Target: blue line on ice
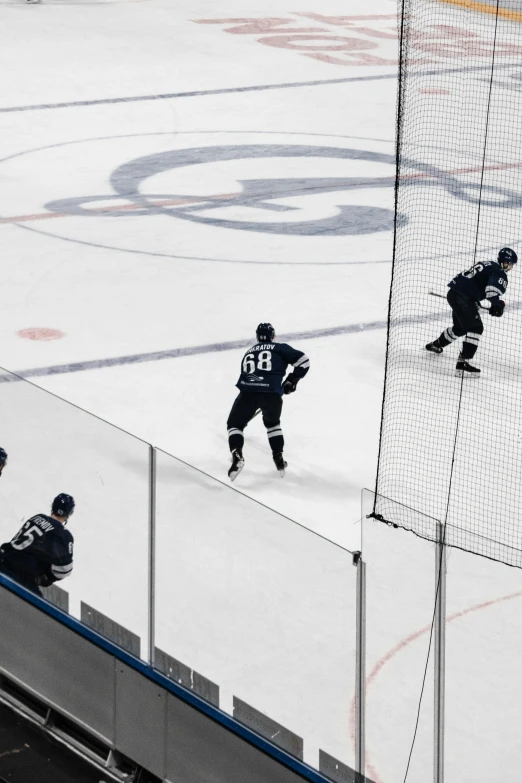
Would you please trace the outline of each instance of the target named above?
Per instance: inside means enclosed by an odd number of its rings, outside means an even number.
[[[143,353],[110,358],[21,370],[13,374],[0,375],[0,383],[10,382],[33,377],[39,377],[71,373],[170,359],[247,348],[254,343],[250,338],[240,340],[196,346],[170,349],[162,351]],[[360,332],[380,330],[387,328],[387,320],[366,322],[335,327],[277,335],[280,341],[294,341],[344,335]],[[440,319],[444,314],[439,312],[425,316],[411,317],[397,320],[396,325],[410,323],[422,323]]]
[[[258,91],[341,84],[353,82],[385,80],[397,78],[397,73],[394,71],[390,73],[367,75],[325,80],[317,80],[302,82],[234,87],[151,95],[119,97],[67,102],[8,107],[0,107],[0,113],[6,113],[41,110],[68,108],[99,105],[173,99],[235,93],[240,93]],[[489,65],[485,66],[479,66],[451,68],[442,68],[419,72],[415,76],[428,76],[446,73],[473,72],[491,69]],[[516,67],[518,63],[508,63],[497,66],[497,70],[502,69]]]
[[[120,97],[67,102],[8,107],[0,108],[0,113],[4,113],[89,106],[104,104],[111,104],[173,99],[179,98],[196,97],[233,93],[239,93],[277,89],[284,89],[347,83],[357,81],[371,81],[387,79],[396,79],[396,71],[391,73],[323,80],[318,80],[303,82],[274,84],[224,88],[173,93],[139,96]]]

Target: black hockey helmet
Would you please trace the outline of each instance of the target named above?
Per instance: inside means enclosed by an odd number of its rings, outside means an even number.
[[[75,507],[75,502],[73,497],[65,493],[61,493],[55,497],[52,504],[52,513],[59,517],[68,517],[73,514]]]
[[[516,252],[512,249],[508,247],[504,247],[499,251],[498,256],[498,262],[501,266],[505,263],[509,264],[513,266],[517,263],[518,259]]]
[[[4,449],[0,447],[0,476],[2,472],[2,471],[5,466],[7,462],[8,457],[7,453]]]
[[[275,330],[271,323],[260,323],[256,329],[256,336],[259,342],[269,342],[273,340],[275,336]]]

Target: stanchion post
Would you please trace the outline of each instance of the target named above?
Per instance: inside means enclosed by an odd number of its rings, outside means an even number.
[[[446,560],[445,527],[440,521],[437,525],[437,543],[435,549],[435,581],[436,599],[434,637],[434,740],[434,783],[444,783],[444,737],[445,697],[445,637],[446,615]]]
[[[356,607],[356,672],[355,695],[355,748],[357,783],[364,781],[365,771],[365,691],[366,669],[365,663],[366,657],[366,565],[363,560],[360,552],[355,552],[353,562],[357,569]]]
[[[150,444],[149,449],[149,545],[148,557],[149,559],[148,566],[148,659],[150,666],[154,666],[155,662],[155,567],[156,545],[156,449]]]

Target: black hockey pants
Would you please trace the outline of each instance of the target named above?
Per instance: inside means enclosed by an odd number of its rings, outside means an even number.
[[[234,402],[227,421],[228,436],[230,450],[243,447],[244,441],[243,430],[254,417],[259,408],[262,413],[263,422],[266,428],[270,446],[274,454],[282,452],[284,447],[284,440],[280,422],[283,401],[281,395],[275,392],[251,392],[241,391]]]
[[[18,567],[12,562],[10,562],[5,559],[0,564],[0,573],[4,574],[9,577],[22,586],[41,597],[43,597],[34,575],[28,574],[22,569]]]
[[[452,309],[453,319],[453,326],[446,329],[438,339],[440,346],[445,347],[460,337],[465,336],[460,356],[461,360],[469,360],[473,357],[478,347],[479,341],[484,329],[477,302],[463,296],[450,288],[446,298]]]

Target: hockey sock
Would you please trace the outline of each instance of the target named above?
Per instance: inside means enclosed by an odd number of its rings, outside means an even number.
[[[454,334],[452,327],[447,328],[449,329],[444,330],[436,341],[440,347],[444,348],[454,341],[459,338]]]
[[[284,447],[284,439],[283,435],[282,430],[279,424],[275,426],[267,429],[267,433],[271,449],[274,454],[282,452]]]
[[[461,355],[462,360],[467,361],[473,358],[477,350],[479,341],[479,335],[472,333],[468,333],[465,338],[463,343],[461,352],[460,357]]]
[[[228,430],[228,435],[229,447],[231,452],[236,449],[242,449],[244,444],[244,439],[243,432],[236,428],[232,428]]]

